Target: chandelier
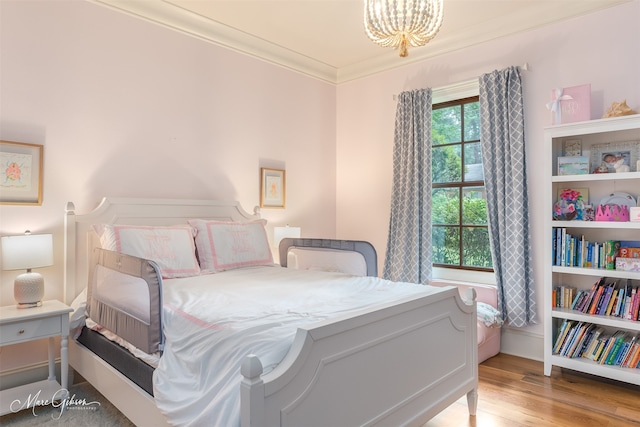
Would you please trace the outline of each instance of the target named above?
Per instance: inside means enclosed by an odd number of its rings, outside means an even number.
[[[364,20],[365,30],[369,38],[376,43],[384,47],[399,48],[399,57],[408,57],[408,46],[422,46],[435,37],[441,26],[443,18],[443,0],[364,0]]]

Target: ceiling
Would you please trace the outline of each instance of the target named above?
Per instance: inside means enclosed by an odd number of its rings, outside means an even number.
[[[408,58],[400,58],[396,50],[380,47],[368,39],[363,28],[363,0],[90,0],[95,2],[209,41],[303,73],[336,84],[397,67],[503,36],[511,34],[627,2],[632,0],[444,0],[444,21],[438,35],[425,46],[410,49]]]

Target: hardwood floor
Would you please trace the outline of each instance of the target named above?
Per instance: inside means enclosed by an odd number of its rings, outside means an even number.
[[[466,398],[461,399],[427,423],[424,427],[517,427],[521,426],[550,427],[613,427],[640,426],[640,386],[620,383],[564,369],[554,367],[550,378],[543,376],[543,363],[508,355],[500,354],[479,365],[479,399],[476,417],[469,417]]]

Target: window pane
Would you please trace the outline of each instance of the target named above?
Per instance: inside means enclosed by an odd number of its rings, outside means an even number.
[[[462,179],[462,170],[461,147],[460,145],[455,145],[453,146],[448,146],[433,148],[432,153],[432,182],[437,183],[460,182]]]
[[[432,262],[438,264],[460,265],[459,232],[459,227],[439,227],[441,226],[432,228],[432,239],[433,257]]]
[[[480,140],[480,121],[479,106],[479,102],[474,102],[472,103],[464,104],[464,140],[469,141]]]
[[[487,225],[486,192],[485,187],[467,187],[463,189],[463,194],[462,221],[464,225]]]
[[[488,228],[484,227],[463,227],[462,233],[463,235],[463,266],[474,267],[492,268],[492,261],[489,246]]]
[[[461,142],[462,138],[461,108],[460,105],[433,110],[432,113],[432,142],[433,146],[450,143]]]
[[[475,143],[464,143],[464,161],[465,165],[464,176],[464,181],[468,182],[471,181],[484,181],[482,160],[481,153],[481,147],[479,142]]]
[[[441,188],[432,190],[432,224],[459,224],[459,189],[455,188]]]
[[[436,105],[432,111],[432,181],[433,185],[432,198],[432,243],[433,263],[443,267],[470,269],[492,269],[492,264],[489,246],[486,205],[486,193],[480,141],[480,108],[478,96],[456,101],[449,101],[445,104]]]

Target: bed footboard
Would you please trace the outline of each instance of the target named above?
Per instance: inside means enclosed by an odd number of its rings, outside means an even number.
[[[291,349],[281,364],[270,373],[262,375],[262,367],[257,357],[248,355],[242,366],[241,427],[279,426],[376,425],[421,425],[445,408],[466,394],[471,415],[475,415],[478,383],[475,292],[471,291],[468,298],[474,302],[468,305],[462,301],[456,288],[451,287],[431,295],[407,299],[399,304],[390,304],[357,316],[352,316],[299,329]]]

